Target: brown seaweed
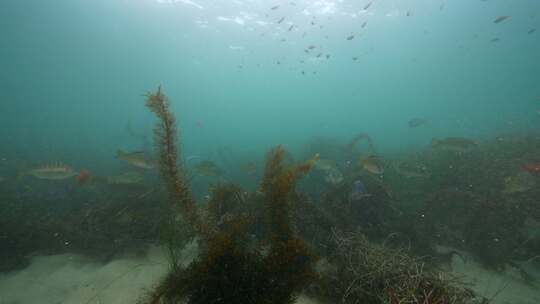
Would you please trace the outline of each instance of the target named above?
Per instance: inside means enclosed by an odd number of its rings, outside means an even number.
[[[146,94],[146,106],[156,115],[159,120],[154,129],[155,141],[158,152],[159,170],[171,198],[171,203],[190,224],[198,231],[202,230],[201,222],[196,209],[195,203],[192,197],[180,164],[176,161],[179,153],[175,140],[177,134],[175,118],[169,110],[169,103],[167,98],[162,92],[159,86],[157,92]]]

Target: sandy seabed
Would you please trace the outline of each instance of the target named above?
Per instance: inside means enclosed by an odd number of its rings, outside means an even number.
[[[31,264],[25,269],[8,273],[0,274],[0,304],[132,304],[142,297],[167,273],[167,260],[161,248],[154,247],[149,249],[145,257],[117,259],[106,264],[98,264],[82,256],[69,254],[50,256],[37,256],[33,258]],[[509,270],[505,272],[495,272],[484,269],[474,262],[465,262],[460,258],[454,257],[451,267],[455,273],[463,275],[473,284],[473,288],[479,293],[489,298],[495,295],[493,304],[535,304],[540,303],[540,291],[537,286],[526,284],[515,270]],[[194,255],[194,247],[188,247],[184,252],[184,260],[188,264]],[[297,304],[316,304],[316,302],[306,297],[299,297]]]

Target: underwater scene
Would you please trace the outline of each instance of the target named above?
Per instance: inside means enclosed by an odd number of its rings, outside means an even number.
[[[0,1],[0,304],[512,304],[540,304],[540,31],[540,0],[104,0],[6,1]]]

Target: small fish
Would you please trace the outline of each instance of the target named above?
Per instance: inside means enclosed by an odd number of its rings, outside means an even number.
[[[335,168],[336,168],[336,163],[334,160],[328,159],[324,159],[318,158],[314,165],[314,168],[318,170],[327,171],[331,170]]]
[[[354,39],[355,35],[354,34],[349,36],[345,39],[348,40],[349,40],[349,41],[353,39]]]
[[[106,177],[106,180],[107,184],[112,185],[130,185],[143,183],[142,182],[144,178],[143,175],[137,172],[127,172],[119,175]]]
[[[373,174],[382,175],[384,172],[384,165],[382,160],[379,156],[375,155],[371,155],[366,158],[361,160],[360,163],[362,167],[363,168],[369,172]]]
[[[257,172],[257,166],[255,162],[250,162],[241,166],[241,170],[245,173],[249,175],[255,175]]]
[[[445,4],[444,3],[440,5],[440,10],[443,10],[445,8]]]
[[[459,151],[464,151],[479,145],[474,141],[466,138],[454,137],[450,137],[442,139],[432,139],[432,148],[439,148],[448,150]]]
[[[224,173],[223,172],[213,161],[206,160],[200,162],[194,166],[194,170],[197,174],[207,176],[220,176]]]
[[[272,7],[271,6],[271,10],[275,10],[279,8],[281,6],[277,5]]]
[[[407,178],[426,178],[430,176],[430,175],[425,166],[418,164],[411,164],[403,162],[400,163],[394,166],[395,171],[400,175],[401,175]]]
[[[412,15],[413,14],[409,11],[407,11],[406,16],[408,17]]]
[[[327,54],[325,55],[326,59],[330,59],[331,55],[330,57],[330,54]]]
[[[364,184],[361,179],[358,178],[353,182],[349,196],[350,201],[358,201],[371,196],[368,192]]]
[[[367,22],[363,22],[361,26],[361,28],[365,28],[367,24]]]
[[[39,179],[50,180],[62,180],[73,177],[79,175],[74,169],[67,165],[57,162],[56,163],[52,163],[37,167],[29,170],[21,175],[30,175],[34,177]]]
[[[318,53],[316,56],[316,58],[320,58],[323,54],[322,53]]]
[[[533,28],[531,29],[526,33],[530,34],[533,34],[536,30],[537,29]]]
[[[146,169],[152,169],[155,167],[154,166],[147,154],[141,151],[130,152],[126,152],[120,149],[118,149],[116,154],[116,158],[125,161],[131,165],[139,168]]]
[[[316,48],[316,46],[314,45],[309,45],[308,48],[308,50],[312,50]]]
[[[363,10],[365,10],[369,9],[369,8],[372,4],[374,2],[369,2],[368,4],[364,6]]]
[[[527,164],[523,165],[522,169],[528,172],[535,173],[540,173],[540,163],[529,163],[531,164]]]
[[[288,28],[288,32],[289,32],[293,30],[295,26],[293,25],[292,25]]]
[[[500,38],[494,38],[489,41],[492,42],[492,43],[500,41]]]
[[[328,170],[326,175],[324,179],[325,179],[325,181],[333,185],[337,185],[343,182],[344,178],[342,173],[337,168],[333,168],[330,170]]]
[[[506,20],[510,18],[510,16],[500,16],[496,18],[493,22],[496,24],[501,23],[501,22]]]
[[[285,17],[280,18],[277,22],[277,24],[281,24],[285,19]]]
[[[428,121],[427,119],[418,117],[419,118],[414,118],[408,121],[408,125],[411,129],[412,128],[418,127],[427,123]]]
[[[504,178],[503,188],[503,192],[508,194],[525,192],[535,187],[536,185],[536,180],[534,176],[530,173],[526,171],[522,171],[510,176]]]
[[[352,57],[353,62],[354,61],[357,61],[358,59],[358,57]]]

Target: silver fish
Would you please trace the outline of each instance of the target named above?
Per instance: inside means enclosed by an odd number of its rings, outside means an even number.
[[[510,16],[500,16],[496,18],[493,22],[497,24],[501,22],[510,18]]]
[[[131,165],[139,168],[146,169],[153,169],[154,165],[148,156],[143,152],[138,151],[136,152],[126,152],[122,150],[117,150],[116,157],[121,160],[125,161]]]
[[[58,162],[56,163],[52,163],[31,169],[24,173],[23,175],[29,175],[39,179],[52,180],[61,180],[76,176],[78,173],[69,166]]]

